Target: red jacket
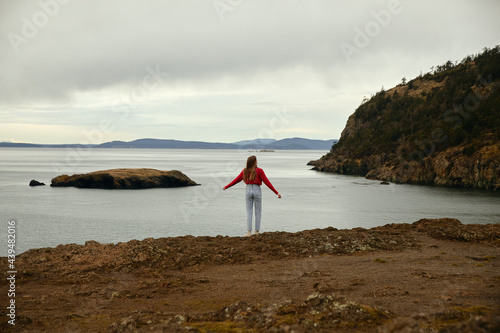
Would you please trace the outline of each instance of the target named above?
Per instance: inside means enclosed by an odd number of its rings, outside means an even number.
[[[244,183],[249,184],[254,184],[261,185],[263,181],[268,187],[270,189],[276,194],[280,194],[278,192],[273,186],[266,176],[263,170],[264,169],[258,168],[256,166],[256,176],[254,180],[249,180]],[[238,183],[243,180],[243,174],[244,170],[242,170],[240,174],[230,183],[223,188],[226,189]]]

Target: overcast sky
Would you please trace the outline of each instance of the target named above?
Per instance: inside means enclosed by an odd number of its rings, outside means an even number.
[[[410,79],[448,60],[462,60],[466,55],[481,52],[483,48],[500,44],[500,1],[496,0],[414,0],[329,0],[212,0],[146,1],[62,0],[16,1],[0,0],[0,141],[48,143],[98,143],[115,140],[129,141],[140,138],[151,138],[229,142],[259,137],[280,139],[290,137],[325,139],[339,138],[347,120],[363,100],[383,88],[388,89],[401,82],[402,77]]]

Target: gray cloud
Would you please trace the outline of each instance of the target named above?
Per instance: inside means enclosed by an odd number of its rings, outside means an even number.
[[[500,1],[492,0],[479,2],[463,1],[311,1],[288,0],[284,1],[252,0],[232,1],[96,1],[42,0],[38,1],[0,1],[0,62],[2,77],[0,81],[0,106],[11,109],[28,104],[35,109],[42,102],[63,110],[70,104],[69,113],[80,111],[94,118],[102,109],[88,107],[78,96],[87,93],[108,91],[126,95],[145,79],[148,66],[169,73],[162,83],[157,104],[141,108],[145,120],[176,110],[169,106],[161,106],[163,102],[179,100],[178,92],[192,92],[212,94],[241,94],[239,100],[215,98],[218,106],[210,108],[216,118],[219,109],[222,116],[228,112],[227,105],[231,103],[233,112],[245,112],[244,103],[254,103],[256,107],[290,104],[311,104],[321,97],[317,91],[323,90],[325,102],[334,113],[336,105],[346,105],[347,109],[337,110],[346,118],[363,96],[374,92],[375,87],[395,85],[403,76],[411,77],[449,59],[456,60],[498,42]],[[312,117],[320,118],[325,115],[325,109],[311,107]],[[349,101],[327,97],[340,92],[350,95]],[[340,45],[351,45],[356,51],[347,57]],[[227,4],[232,9],[221,14],[213,5]],[[204,112],[202,105],[193,101],[192,112]],[[36,121],[37,116],[30,112],[21,118]],[[392,4],[396,4],[397,11],[387,16]],[[51,116],[45,113],[43,122],[50,123]],[[373,35],[363,40],[359,32]],[[11,113],[7,121],[14,121]],[[286,91],[291,95],[288,101]]]

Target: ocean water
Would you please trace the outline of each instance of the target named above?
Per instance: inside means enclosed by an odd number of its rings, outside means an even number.
[[[408,185],[380,185],[378,181],[369,180],[359,177],[329,174],[312,171],[306,163],[322,156],[326,151],[294,151],[254,152],[242,150],[91,149],[85,150],[42,148],[0,148],[0,257],[7,254],[7,222],[13,218],[16,222],[16,252],[20,253],[32,248],[49,247],[71,243],[83,244],[90,239],[103,243],[125,242],[134,239],[153,238],[186,235],[219,235],[240,236],[246,232],[246,217],[244,201],[245,184],[241,183],[225,191],[221,188],[235,178],[245,165],[246,158],[252,154],[257,155],[259,167],[263,168],[271,182],[282,195],[281,200],[263,184],[263,211],[261,232],[272,231],[297,231],[332,226],[339,229],[348,229],[358,227],[369,228],[390,223],[411,223],[422,218],[452,217],[467,223],[500,223],[500,194],[487,191]],[[81,173],[115,168],[154,168],[164,170],[180,170],[202,186],[166,189],[124,190],[109,190],[66,188],[50,188],[50,180],[57,175]],[[44,182],[48,186],[28,187],[31,178]]]

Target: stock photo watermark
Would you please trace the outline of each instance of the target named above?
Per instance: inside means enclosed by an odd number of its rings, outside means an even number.
[[[210,203],[218,198],[222,193],[222,188],[227,182],[227,178],[222,176],[218,177],[211,176],[211,181],[207,184],[202,186],[202,190],[196,194],[192,202],[183,204],[179,206],[179,209],[183,218],[186,223],[189,223],[192,216],[207,208]],[[269,121],[267,126],[263,127],[257,134],[257,138],[274,138],[275,133],[288,127],[296,116],[294,113],[285,108],[284,109],[276,111]],[[240,171],[241,163],[228,161],[223,171],[229,173],[235,173]],[[237,151],[240,154],[246,158],[248,154],[247,149],[243,144]]]
[[[138,109],[139,105],[146,99],[148,93],[159,87],[169,75],[168,72],[162,72],[158,64],[156,67],[146,66],[145,71],[146,73],[140,84],[135,85],[129,92],[120,96],[113,106],[113,112],[117,115],[112,118],[103,118],[99,123],[97,128],[81,131],[85,139],[80,145],[68,149],[64,163],[53,163],[52,168],[57,171],[64,172],[69,168],[79,165],[82,161],[92,153],[93,149],[91,145],[95,145],[103,142],[105,138],[113,132],[118,122],[129,116],[131,111]]]
[[[226,13],[231,12],[232,12],[239,6],[240,6],[243,1],[244,0],[216,0],[212,2],[214,9],[218,16],[220,21],[224,23]]]
[[[14,219],[7,221],[7,264],[8,262],[7,270],[7,274],[8,288],[7,295],[9,302],[7,308],[7,316],[9,319],[7,323],[14,326],[16,318],[16,277],[17,273],[16,266],[16,227],[17,221]]]
[[[20,52],[20,47],[27,44],[36,37],[43,28],[54,18],[58,15],[61,9],[61,6],[68,4],[71,0],[41,0],[38,2],[39,10],[34,13],[31,17],[22,16],[20,27],[18,33],[10,31],[7,36],[12,48],[16,54]]]
[[[384,28],[387,28],[393,20],[393,17],[401,13],[404,9],[400,0],[389,0],[385,9],[377,10],[371,10],[369,15],[373,18],[361,27],[359,26],[354,27],[354,36],[351,42],[342,41],[339,46],[346,60],[351,61],[353,56],[358,55],[371,44],[372,40],[380,35]]]
[[[472,112],[476,111],[479,106],[479,103],[489,98],[498,87],[498,83],[493,82],[491,73],[486,79],[480,75],[479,78],[481,85],[467,95],[462,104],[456,105],[452,108],[447,110],[443,113],[443,122],[453,124],[452,130],[459,129],[462,125],[464,120],[468,118]],[[398,156],[401,162],[401,168],[404,168],[405,163],[412,162],[423,163],[425,157],[429,156],[436,151],[437,144],[445,143],[448,139],[448,136],[445,130],[440,127],[436,127],[432,132],[429,138],[413,141],[418,148],[410,153],[407,160],[401,155]]]

